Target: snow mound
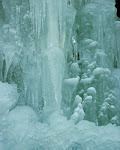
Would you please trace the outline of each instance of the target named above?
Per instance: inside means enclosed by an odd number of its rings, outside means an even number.
[[[93,72],[94,77],[95,76],[103,74],[111,75],[111,71],[107,68],[98,68],[100,67],[96,68]]]
[[[0,82],[0,118],[5,113],[11,109],[16,104],[18,97],[17,89],[16,85],[9,85],[8,83],[4,83]]]
[[[9,127],[5,130],[2,133],[2,140],[0,141],[0,145],[2,149],[3,150],[21,150],[19,149],[28,150],[64,150],[71,149],[75,150],[75,148],[78,150],[81,148],[80,150],[119,150],[120,148],[120,127],[116,127],[115,125],[109,124],[107,126],[103,126],[99,127],[92,123],[84,120],[80,121],[76,126],[72,120],[67,120],[65,116],[64,117],[61,111],[61,113],[57,112],[52,113],[49,117],[48,120],[49,120],[49,124],[45,123],[37,122],[34,111],[29,107],[24,106],[26,107],[20,106],[22,107],[17,107],[16,109],[11,111],[9,115]]]
[[[97,95],[96,94],[96,89],[93,87],[91,87],[87,89],[87,94],[89,94],[93,96]]]
[[[8,121],[12,123],[25,123],[36,122],[37,120],[36,114],[35,113],[32,108],[31,108],[28,106],[17,106],[16,108],[11,111],[10,112],[8,116]]]

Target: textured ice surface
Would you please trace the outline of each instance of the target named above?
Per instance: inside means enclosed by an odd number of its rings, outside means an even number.
[[[18,107],[17,107],[8,114],[8,117],[7,122],[8,126],[0,133],[0,149],[3,150],[22,150],[20,149],[27,150],[43,150],[41,149],[48,150],[66,150],[70,149],[77,150],[118,150],[120,149],[120,127],[116,127],[115,125],[108,124],[107,126],[103,126],[99,127],[94,124],[87,121],[80,121],[76,126],[72,121],[68,121],[63,115],[61,111],[61,113],[55,112],[50,115],[47,121],[49,122],[45,123],[41,123],[37,121],[37,118],[33,110],[29,107],[24,106],[20,106]]]
[[[64,100],[68,102],[69,104],[71,101],[73,93],[75,93],[77,89],[77,86],[79,82],[80,78],[78,75],[76,78],[72,78],[66,79],[63,81],[63,90],[62,91],[64,96]]]
[[[42,123],[38,122],[38,119],[34,111],[30,107],[26,106],[18,106],[6,114],[6,119],[3,121],[5,122],[3,128],[0,133],[0,149],[3,150],[22,150],[20,149],[27,150],[58,150],[71,149],[86,150],[90,149],[95,150],[119,150],[120,146],[119,144],[120,140],[120,128],[110,124],[106,126],[101,127],[97,127],[94,123],[91,123],[87,121],[82,121],[76,125],[72,121],[68,121],[63,115],[61,111],[61,113],[57,112],[52,113],[47,120],[47,122],[43,120],[44,123]],[[16,91],[16,87],[14,85],[12,86],[6,83],[0,83],[0,91],[1,89],[0,98],[0,108],[4,111],[0,111],[3,112],[7,111],[13,104],[15,104],[17,97]],[[76,101],[78,102],[78,97],[76,97]]]
[[[64,74],[64,67],[65,63],[63,51],[62,49],[55,47],[50,47],[42,52],[42,78],[43,92],[43,96],[46,103],[45,105],[52,107],[52,106],[57,107],[57,105],[60,105],[61,99],[61,95],[62,82]]]
[[[120,43],[120,23],[115,16],[114,4],[114,0],[41,0],[0,0],[0,6],[4,19],[3,28],[1,25],[1,17],[0,20],[1,33],[0,40],[0,82],[0,109],[0,150],[86,150],[120,150],[120,125],[120,116],[120,70],[115,68],[119,68],[120,64],[120,55],[119,51]],[[20,95],[18,100],[16,86],[4,82],[17,83],[17,88]],[[23,105],[30,105],[28,106],[16,106],[16,102],[21,100]],[[89,121],[92,121],[102,126],[97,126]],[[66,72],[64,79],[64,68]],[[64,64],[64,56],[66,61]],[[62,102],[62,110],[60,108]],[[117,125],[109,124],[112,123]]]
[[[2,116],[3,115],[15,106],[17,102],[18,96],[16,85],[11,85],[7,83],[4,83],[0,82],[0,119]]]
[[[80,71],[79,65],[75,62],[76,63],[72,63],[71,66],[71,73],[75,76],[79,75]]]

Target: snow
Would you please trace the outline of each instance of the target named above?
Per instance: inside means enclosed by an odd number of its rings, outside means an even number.
[[[80,83],[84,84],[85,85],[87,84],[91,84],[94,79],[93,75],[92,77],[83,79],[81,79]]]
[[[120,82],[120,69],[118,68],[116,70],[115,68],[112,72],[112,75],[117,78],[118,82]]]
[[[97,62],[92,62],[94,63],[89,64],[87,68],[91,70],[93,70],[95,67],[95,63]]]
[[[89,44],[93,42],[94,41],[90,39],[86,39],[83,41],[85,44]]]
[[[91,48],[95,48],[94,47],[98,46],[98,42],[95,41],[89,44],[90,49]]]
[[[115,125],[108,124],[107,126],[103,126],[99,127],[97,126],[93,123],[86,121],[85,120],[81,121],[76,125],[71,121],[73,120],[67,120],[62,114],[62,113],[55,112],[50,115],[48,120],[49,124],[45,123],[38,122],[36,116],[34,112],[30,107],[24,106],[20,106],[18,107],[17,107],[9,113],[8,117],[8,121],[9,127],[2,132],[2,140],[0,140],[0,144],[1,150],[10,150],[8,149],[17,150],[23,149],[26,150],[46,149],[55,150],[66,150],[71,147],[76,147],[76,145],[81,145],[82,149],[83,150],[91,149],[94,150],[115,150],[113,149],[119,150],[120,146],[119,144],[120,140],[120,127],[116,127]],[[81,111],[78,112],[81,113]]]
[[[8,122],[10,122],[10,124],[16,125],[14,124],[19,124],[24,123],[22,124],[27,123],[32,123],[30,122],[34,123],[38,121],[37,118],[37,117],[34,111],[31,107],[27,106],[17,106],[17,107],[13,109],[13,110],[9,112],[8,117]]]
[[[17,102],[18,96],[16,85],[11,85],[7,83],[4,83],[0,82],[0,119],[2,116],[3,115],[15,106]]]
[[[103,74],[111,75],[111,71],[107,68],[98,68],[100,67],[96,68],[93,72],[94,77],[95,76]]]
[[[66,79],[64,81],[64,85],[65,83],[68,87],[68,85],[73,88],[74,91],[77,86],[79,82],[80,77],[78,75],[76,78],[72,78]]]
[[[80,71],[81,71],[79,67],[78,63],[74,62],[76,63],[72,63],[71,66],[71,72],[76,75],[79,75]]]
[[[93,87],[91,87],[87,89],[87,94],[89,94],[93,96],[93,98],[96,94],[96,89]]]
[[[87,96],[84,101],[87,102],[91,102],[92,100],[92,96]]]
[[[75,124],[84,119],[85,114],[81,103],[79,103],[77,109],[76,107],[72,116],[71,117],[71,121],[72,119],[75,123]]]
[[[82,98],[78,95],[76,95],[74,103],[75,106],[76,104],[76,106],[80,103],[82,103]]]

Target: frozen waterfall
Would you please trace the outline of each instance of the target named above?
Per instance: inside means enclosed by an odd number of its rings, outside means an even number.
[[[120,3],[116,0],[59,0],[0,0],[0,87],[0,150],[88,150],[120,150],[120,41],[120,20],[119,15]]]
[[[35,34],[37,39],[36,39],[38,46],[36,50],[36,54],[41,55],[41,60],[38,60],[38,62],[41,61],[40,64],[41,76],[40,76],[42,83],[41,81],[42,87],[42,95],[44,99],[44,103],[47,107],[47,105],[51,107],[57,108],[58,106],[56,105],[59,105],[59,109],[61,107],[60,106],[62,95],[61,91],[62,85],[62,81],[64,76],[65,62],[66,49],[65,47],[66,29],[67,23],[65,19],[66,19],[66,17],[70,18],[72,16],[74,18],[74,13],[70,16],[67,16],[66,12],[68,8],[67,7],[67,2],[63,0],[59,1],[55,0],[48,1],[50,0],[40,0],[42,1],[36,0],[31,0],[30,3],[30,8],[33,25],[34,33]],[[72,24],[73,19],[69,22]],[[72,6],[71,9],[73,9]]]

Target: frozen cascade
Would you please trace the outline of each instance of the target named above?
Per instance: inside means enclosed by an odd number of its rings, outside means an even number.
[[[37,36],[38,40],[41,36],[45,36],[47,37],[43,37],[45,41],[45,47],[54,46],[64,48],[65,37],[66,27],[66,23],[65,18],[66,20],[66,15],[65,13],[67,9],[67,2],[66,2],[63,0],[59,1],[55,0],[30,0],[30,5],[33,22],[33,27],[34,31]],[[45,35],[45,33],[47,29],[47,33]],[[63,40],[63,42],[61,41],[59,40]],[[44,49],[44,45],[42,45],[43,47]],[[44,34],[42,33],[43,31],[44,33]]]
[[[53,111],[53,106],[56,110],[59,106],[60,109],[61,97],[62,96],[61,94],[62,82],[64,74],[64,67],[65,63],[63,51],[59,48],[55,47],[51,47],[46,50],[42,52],[42,80],[43,96],[46,103],[51,109],[51,106]]]
[[[120,41],[120,21],[116,15],[115,0],[26,0],[0,0],[0,86],[0,150],[87,150],[120,150]]]
[[[59,1],[55,0],[30,0],[30,5],[33,23],[34,33],[35,35],[36,33],[38,44],[40,40],[42,40],[43,41],[41,45],[40,44],[38,48],[36,53],[41,54],[41,68],[40,66],[41,71],[42,89],[44,101],[44,105],[48,105],[49,106],[54,105],[55,108],[57,108],[56,104],[58,103],[60,108],[61,99],[62,95],[61,96],[62,80],[64,76],[65,56],[64,56],[66,52],[65,46],[66,26],[66,20],[65,22],[66,17],[67,17],[65,12],[67,11],[67,2],[63,0]],[[47,33],[45,33],[46,31],[47,29]],[[42,39],[39,38],[41,38],[42,35]],[[44,43],[45,45],[42,44]]]

